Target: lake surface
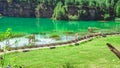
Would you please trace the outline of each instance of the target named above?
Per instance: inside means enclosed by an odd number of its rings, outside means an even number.
[[[120,22],[108,21],[108,22],[92,21],[58,21],[46,18],[21,18],[7,17],[3,17],[1,18],[0,19],[0,32],[5,32],[7,28],[12,28],[12,32],[23,33],[30,34],[34,33],[35,35],[35,40],[38,40],[36,41],[35,42],[36,45],[47,44],[52,43],[63,42],[75,39],[76,37],[75,38],[75,33],[77,33],[82,34],[78,36],[81,37],[83,33],[88,33],[88,29],[89,27],[97,29],[94,31],[97,32],[116,32],[120,31]],[[20,41],[17,44],[18,47],[21,46],[29,45],[29,39],[25,37],[21,37],[19,38],[13,38],[9,40],[9,45],[11,45],[11,47],[16,47],[15,41]],[[3,40],[5,41],[0,41],[1,48],[2,47],[6,46],[6,41],[8,40]],[[72,36],[71,34],[72,32]]]
[[[12,28],[13,33],[14,32],[27,33],[58,33],[71,32],[75,32],[73,33],[80,32],[87,32],[89,27],[93,27],[99,29],[96,31],[103,31],[101,32],[112,31],[119,31],[120,27],[120,22],[108,21],[108,22],[92,21],[57,21],[45,18],[21,18],[7,17],[4,17],[0,18],[0,32],[5,32],[7,28]]]

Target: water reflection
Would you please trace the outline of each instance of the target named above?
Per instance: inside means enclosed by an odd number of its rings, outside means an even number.
[[[81,37],[83,33],[84,34],[88,33],[88,29],[89,27],[97,29],[97,30],[94,31],[97,32],[114,32],[119,31],[120,33],[120,22],[109,21],[109,22],[90,21],[61,21],[53,20],[45,18],[18,18],[8,17],[4,17],[0,19],[0,32],[5,32],[7,28],[12,28],[12,31],[15,32],[22,33],[35,34],[35,43],[36,45],[52,43],[61,42],[75,39],[74,35],[77,33],[79,33],[80,38]],[[14,42],[17,40],[20,40],[18,44],[18,46],[22,46],[30,44],[29,43],[29,39],[25,37],[20,37],[22,38],[16,38],[10,39],[10,44],[12,47],[16,47],[15,46]],[[4,46],[6,40],[0,42],[0,45]]]
[[[118,22],[111,21],[107,22],[91,21],[58,21],[45,18],[20,18],[6,17],[2,17],[4,18],[0,19],[0,30],[1,32],[4,31],[2,32],[6,31],[7,28],[12,28],[13,32],[17,32],[32,33],[49,33],[49,34],[54,32],[57,33],[73,32],[75,33],[80,32],[86,32],[88,31],[88,27],[95,27],[100,29],[100,31],[106,31],[106,30],[110,31],[114,29],[116,30],[118,28],[119,30],[120,23]]]
[[[64,42],[72,40],[76,39],[75,38],[74,36],[67,36],[61,35],[59,40],[54,38],[50,38],[50,36],[48,35],[42,35],[39,34],[35,35],[35,45],[49,44],[52,43]],[[13,38],[9,40],[9,45],[10,47],[14,47],[27,46],[29,45],[29,37],[28,39],[25,35],[24,37],[17,38]],[[8,40],[5,40],[0,42],[1,48],[5,46],[6,46],[6,41]],[[16,46],[16,41],[18,41],[17,44]]]

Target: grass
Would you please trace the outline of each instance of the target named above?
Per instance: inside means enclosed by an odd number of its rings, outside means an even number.
[[[50,38],[55,38],[53,39],[59,40],[60,38],[60,36],[56,34],[52,34],[51,36],[50,34]]]
[[[25,36],[25,34],[21,33],[11,33],[10,39],[11,38],[13,38]],[[2,41],[6,39],[5,37],[5,33],[1,32],[0,33],[0,41]]]
[[[14,65],[15,64],[24,66],[24,68],[62,68],[62,66],[68,63],[75,67],[76,68],[119,68],[120,66],[120,60],[110,51],[106,45],[106,43],[111,43],[113,45],[120,51],[120,35],[116,36],[111,36],[104,38],[96,38],[91,41],[89,41],[85,43],[81,43],[80,46],[69,46],[61,47],[54,49],[46,49],[36,50],[28,52],[12,53],[6,55],[5,65],[12,64],[10,65]]]

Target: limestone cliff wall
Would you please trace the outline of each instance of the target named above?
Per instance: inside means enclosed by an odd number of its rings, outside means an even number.
[[[12,0],[12,2],[8,2],[7,0],[0,0],[0,14],[4,15],[2,16],[6,16],[21,17],[38,17],[51,18],[54,12],[54,10],[56,6],[56,5],[41,4],[38,2],[35,1],[37,0],[31,0],[30,2],[28,1]],[[100,7],[92,8],[91,8],[87,6],[88,7],[84,6],[68,5],[67,4],[67,9],[66,14],[69,15],[75,15],[79,16],[79,19],[86,20],[93,20],[98,19],[102,20],[104,18],[104,14],[106,13],[100,12],[102,11],[98,8]],[[113,17],[113,19],[115,15],[114,11],[111,11],[115,9],[113,8],[111,8],[110,11],[111,15],[110,13],[110,17]],[[38,6],[39,5],[41,6]]]

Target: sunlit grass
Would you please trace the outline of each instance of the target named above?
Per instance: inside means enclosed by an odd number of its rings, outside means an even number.
[[[6,61],[5,65],[12,64],[10,65],[14,65],[15,64],[24,66],[26,68],[62,68],[61,66],[67,63],[69,63],[75,67],[76,68],[119,68],[120,66],[120,60],[110,51],[106,45],[106,43],[110,43],[115,46],[119,51],[120,49],[120,37],[119,35],[117,36],[111,36],[104,38],[96,38],[91,41],[85,42],[87,43],[82,43],[78,46],[71,46],[61,47],[54,49],[50,50],[52,49],[46,49],[36,50],[24,53],[23,52],[17,53],[12,53],[7,55],[6,57]],[[13,62],[13,60],[17,55],[16,61]]]

